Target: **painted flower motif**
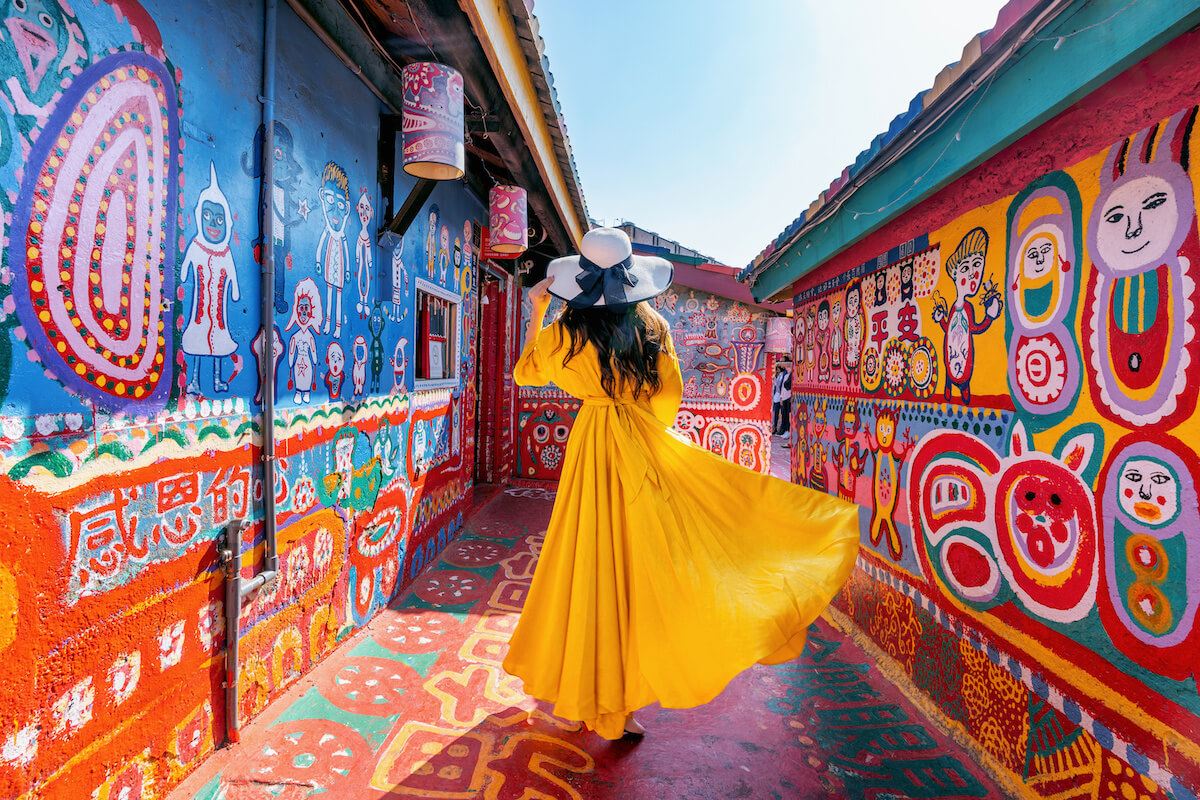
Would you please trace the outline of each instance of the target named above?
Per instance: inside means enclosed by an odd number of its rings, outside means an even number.
[[[298,479],[292,488],[292,510],[298,514],[302,514],[313,508],[317,503],[316,489],[312,478],[307,476]]]
[[[874,307],[875,289],[876,282],[879,277],[878,273],[873,273],[864,277],[861,284],[864,307]]]
[[[117,658],[108,671],[108,683],[116,705],[120,705],[130,697],[136,689],[140,680],[141,658],[141,651],[133,651]]]
[[[83,425],[83,415],[76,413],[69,413],[64,415],[64,423],[67,430],[73,431],[77,431],[81,429]]]
[[[211,650],[223,641],[225,632],[224,606],[222,601],[211,601],[198,611],[198,635],[204,649]]]
[[[23,438],[25,434],[25,425],[23,419],[16,417],[5,417],[0,420],[0,429],[3,433],[4,437],[14,441]]]
[[[935,289],[941,269],[940,249],[934,248],[917,255],[914,259],[914,293],[916,297],[923,298],[931,295]]]
[[[184,639],[185,621],[181,620],[162,632],[160,636],[160,666],[164,670],[181,662]]]
[[[3,746],[0,750],[0,762],[5,762],[22,766],[32,763],[38,753],[38,734],[41,726],[35,724],[16,731],[6,739]]]
[[[287,564],[287,582],[289,594],[299,595],[304,587],[310,565],[309,553],[307,546],[301,543],[297,543],[288,555]]]
[[[890,396],[897,396],[903,391],[907,378],[907,356],[903,342],[896,340],[890,340],[885,346],[883,357],[883,381],[886,394]]]
[[[54,735],[58,736],[74,734],[92,719],[95,696],[95,691],[92,681],[92,677],[88,676],[62,695],[53,707],[53,717],[55,721]]]
[[[40,434],[44,436],[52,435],[58,431],[58,419],[57,415],[40,415],[35,418],[35,430]]]
[[[314,558],[315,572],[319,574],[325,574],[328,568],[332,558],[333,548],[333,536],[331,532],[323,528],[316,533],[314,548]]]

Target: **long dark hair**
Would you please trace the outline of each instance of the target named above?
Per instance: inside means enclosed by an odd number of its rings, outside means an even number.
[[[658,358],[665,346],[669,331],[661,318],[643,301],[618,312],[600,306],[578,309],[566,308],[559,320],[570,339],[570,346],[564,363],[569,363],[590,341],[598,352],[602,387],[609,397],[615,398],[619,389],[630,390],[636,399],[644,392],[648,396],[655,394],[663,385],[658,369]]]

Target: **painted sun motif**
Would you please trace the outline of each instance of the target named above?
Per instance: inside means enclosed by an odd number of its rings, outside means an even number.
[[[938,373],[937,351],[931,339],[922,336],[911,348],[908,359],[908,387],[914,394],[923,399],[931,396],[936,388]]]

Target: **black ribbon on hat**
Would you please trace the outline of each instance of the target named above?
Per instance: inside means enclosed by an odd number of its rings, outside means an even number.
[[[633,264],[633,254],[628,255],[624,260],[606,268],[602,268],[581,254],[578,259],[581,271],[575,278],[582,292],[566,304],[572,308],[581,309],[593,306],[603,294],[606,305],[618,307],[628,304],[625,287],[635,287],[639,279],[629,271]]]

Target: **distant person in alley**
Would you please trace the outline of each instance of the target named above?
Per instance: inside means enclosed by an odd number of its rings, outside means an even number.
[[[777,363],[775,367],[775,373],[772,390],[772,435],[787,436],[790,430],[790,414],[792,377],[789,367],[782,363]]]
[[[666,708],[689,708],[713,700],[735,676],[755,663],[778,664],[800,656],[808,627],[843,586],[858,554],[857,507],[831,496],[745,469],[691,443],[672,429],[682,396],[682,380],[667,322],[646,302],[669,287],[674,269],[665,259],[633,255],[630,241],[622,230],[601,227],[584,235],[580,255],[557,259],[548,266],[547,278],[531,289],[532,310],[525,347],[512,373],[518,385],[537,386],[551,383],[583,401],[567,446],[559,489],[532,586],[503,667],[523,681],[527,694],[554,703],[557,716],[582,722],[607,740],[645,732],[632,713],[656,701]],[[556,322],[541,326],[553,294],[568,306]]]

